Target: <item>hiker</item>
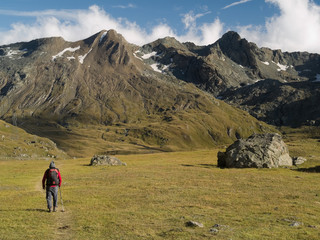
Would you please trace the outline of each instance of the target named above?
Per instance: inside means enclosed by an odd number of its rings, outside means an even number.
[[[52,212],[50,211],[56,212],[58,195],[58,189],[61,185],[61,175],[59,169],[55,168],[55,164],[54,161],[51,161],[49,167],[50,168],[45,171],[42,181],[43,190],[46,186],[46,198],[47,202],[48,212]],[[52,206],[52,202],[51,200],[53,197],[53,208],[51,211]]]

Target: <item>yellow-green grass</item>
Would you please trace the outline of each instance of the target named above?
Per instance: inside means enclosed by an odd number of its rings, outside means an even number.
[[[4,121],[0,120],[0,158],[15,159],[47,158],[56,157],[66,157],[66,154],[57,148],[56,144],[49,139],[30,134],[18,127],[12,125]]]
[[[300,171],[296,168],[264,169],[221,169],[216,167],[218,150],[206,151],[161,153],[140,155],[121,155],[117,156],[128,165],[111,167],[99,166],[94,167],[88,166],[90,159],[57,160],[56,165],[60,168],[63,179],[62,190],[65,212],[61,212],[61,203],[57,213],[46,213],[45,193],[41,189],[41,180],[43,172],[49,166],[49,161],[40,160],[24,161],[0,161],[0,203],[0,239],[131,239],[290,239],[320,239],[320,172]],[[320,155],[316,155],[312,162],[300,167],[307,170],[320,165]],[[184,225],[189,219],[203,224],[204,228],[189,228]],[[215,224],[221,225],[216,234],[209,231]],[[288,226],[296,221],[303,224],[296,227]]]

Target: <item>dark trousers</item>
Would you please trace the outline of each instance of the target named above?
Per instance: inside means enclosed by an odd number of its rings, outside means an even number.
[[[46,189],[46,195],[47,205],[48,209],[51,209],[52,205],[52,201],[51,201],[53,197],[53,206],[56,207],[57,207],[58,193],[58,186],[52,187],[47,186]]]

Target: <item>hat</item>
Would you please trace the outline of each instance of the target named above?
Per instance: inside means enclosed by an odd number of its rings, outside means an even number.
[[[55,168],[55,164],[54,161],[51,161],[49,167],[50,168]]]

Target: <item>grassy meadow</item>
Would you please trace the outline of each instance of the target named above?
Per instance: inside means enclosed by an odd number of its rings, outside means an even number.
[[[312,156],[304,156],[310,160],[298,168],[262,169],[217,169],[217,150],[129,155],[117,155],[119,159],[127,163],[127,166],[106,167],[102,166],[90,167],[90,158],[61,160],[56,160],[56,164],[63,177],[62,194],[65,212],[61,212],[61,203],[56,213],[46,213],[45,191],[40,187],[43,173],[49,164],[49,160],[0,160],[0,239],[140,239],[290,239],[320,239],[320,146],[319,142],[313,142],[317,148],[313,149]],[[190,220],[202,223],[204,227],[189,228],[185,224]],[[288,146],[298,154],[297,141]]]

